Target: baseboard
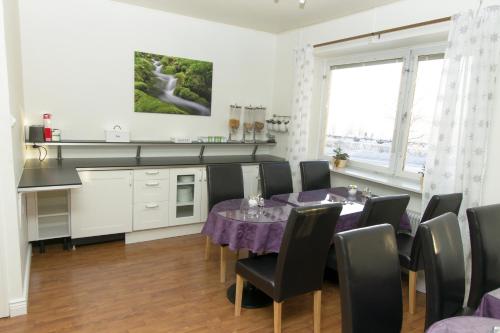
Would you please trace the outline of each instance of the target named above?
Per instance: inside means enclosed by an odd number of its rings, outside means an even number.
[[[204,223],[197,223],[194,224],[175,226],[163,228],[131,232],[125,234],[125,243],[128,244],[155,240],[174,237],[196,234],[199,234],[201,231]]]
[[[13,317],[17,316],[26,315],[28,312],[29,285],[30,279],[30,272],[32,252],[32,248],[31,244],[28,244],[28,248],[26,252],[25,268],[24,272],[25,272],[23,279],[23,297],[18,299],[12,300],[9,303],[9,308],[10,316]]]

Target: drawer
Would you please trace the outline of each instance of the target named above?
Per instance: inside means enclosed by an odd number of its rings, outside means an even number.
[[[134,170],[134,180],[138,180],[161,179],[168,180],[170,171],[169,169],[142,169],[138,170]]]
[[[153,201],[167,201],[169,196],[169,184],[168,180],[160,180],[153,179],[149,180],[134,180],[134,203],[139,203]]]
[[[160,201],[153,201],[145,203],[138,203],[134,204],[133,221],[133,231],[141,230],[159,228],[168,226],[168,220],[169,216],[168,211],[168,202]]]

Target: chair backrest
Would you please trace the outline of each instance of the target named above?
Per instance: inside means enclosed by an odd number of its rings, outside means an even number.
[[[293,193],[293,187],[291,171],[290,167],[289,162],[268,162],[259,164],[259,170],[262,193],[263,198],[268,199],[274,195],[289,193]]]
[[[396,333],[401,331],[403,312],[401,276],[397,245],[393,227],[387,224],[383,224],[337,233],[334,241],[337,257],[339,281],[341,295],[342,333],[363,332],[379,332]]]
[[[463,196],[462,193],[451,193],[453,194],[437,195],[432,196],[422,216],[421,223],[449,212],[453,213],[458,216]]]
[[[301,294],[322,289],[323,279],[327,256],[336,226],[342,207],[341,203],[318,205],[320,206],[294,208],[289,216],[278,256],[275,276],[276,288],[275,300],[280,301]]]
[[[468,302],[468,306],[472,308],[477,308],[483,295],[490,291],[500,287],[500,204],[467,209],[467,214],[469,225],[471,244],[472,272],[471,279],[471,287]]]
[[[425,327],[427,328],[435,322],[453,316],[463,308],[464,295],[465,291],[465,279],[464,258],[462,240],[457,216],[452,213],[445,213],[445,214],[425,222],[421,223],[417,232],[421,241],[422,251],[424,259],[425,278],[426,286],[426,318]]]
[[[458,215],[463,197],[462,193],[451,193],[453,194],[437,195],[432,196],[421,218],[421,222],[424,222],[449,212]],[[417,271],[423,269],[423,259],[421,251],[421,245],[419,239],[415,238],[415,240],[412,245],[410,256],[412,262],[411,263],[412,270]]]
[[[410,199],[409,195],[405,194],[401,195],[388,196],[369,198],[366,202],[358,223],[358,227],[364,227],[387,223],[391,225],[396,230],[398,230],[402,217],[406,210]]]
[[[301,177],[302,191],[308,191],[313,190],[331,188],[329,161],[301,161],[300,164]]]
[[[219,164],[215,165],[207,165],[206,169],[207,171],[208,207],[209,211],[218,203],[226,200],[235,199],[239,199],[244,197],[244,190],[242,169],[240,164]]]

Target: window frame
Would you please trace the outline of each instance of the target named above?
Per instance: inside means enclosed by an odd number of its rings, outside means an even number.
[[[403,59],[402,72],[396,112],[392,142],[391,153],[388,167],[377,166],[373,164],[350,160],[349,165],[353,168],[407,179],[418,180],[419,174],[403,170],[404,166],[412,113],[413,99],[415,91],[418,66],[418,56],[445,53],[446,43],[442,42],[430,45],[420,45],[394,49],[338,57],[328,58],[323,61],[321,103],[322,107],[320,118],[322,122],[320,137],[318,157],[323,158],[332,158],[324,154],[328,130],[329,104],[329,97],[331,74],[331,67],[340,65],[360,63],[393,59]]]

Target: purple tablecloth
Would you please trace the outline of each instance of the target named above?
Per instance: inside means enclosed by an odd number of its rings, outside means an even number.
[[[493,333],[493,327],[500,327],[500,320],[491,318],[476,317],[468,316],[461,316],[457,317],[454,317],[442,320],[433,324],[425,333]]]
[[[265,200],[265,208],[257,215],[248,214],[247,208],[241,209],[245,199],[238,199],[221,202],[213,207],[202,230],[202,234],[209,236],[214,243],[228,245],[231,250],[247,249],[255,253],[272,252],[279,252],[284,230],[291,210],[296,205],[277,200],[283,196],[276,196],[271,200]],[[354,203],[348,203],[344,205],[341,215],[337,223],[335,232],[339,232],[353,229],[357,227],[357,223],[361,213],[365,199],[358,197],[358,199],[353,199]],[[308,200],[308,206],[315,199],[321,203],[321,195],[325,196],[329,190],[319,190],[283,195],[287,198],[294,195],[299,200]],[[336,188],[328,192],[336,195],[335,200],[340,202],[344,201],[343,193],[347,198],[347,192],[345,188]],[[401,223],[401,227],[411,229],[406,213]],[[332,200],[323,203],[332,202]]]
[[[299,206],[312,206],[320,204],[335,202],[343,202],[347,200],[350,204],[344,205],[342,213],[336,228],[336,232],[339,232],[349,230],[356,228],[358,221],[367,198],[366,198],[359,190],[355,196],[350,196],[348,193],[348,189],[344,187],[317,190],[286,194],[276,195],[271,198],[273,200],[289,204],[296,207]],[[405,213],[401,219],[400,223],[399,230],[406,230],[411,231],[411,225],[408,215]]]
[[[487,293],[484,295],[478,308],[475,313],[476,316],[484,317],[488,317],[498,319],[500,319],[500,288]]]
[[[236,199],[221,202],[215,205],[209,213],[207,220],[202,230],[202,234],[209,236],[214,243],[219,244],[227,244],[231,250],[247,249],[255,253],[272,252],[279,252],[281,241],[288,217],[293,207],[284,203],[270,200],[265,200],[264,212],[257,217],[250,215],[241,209],[244,199]]]

